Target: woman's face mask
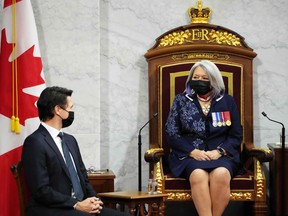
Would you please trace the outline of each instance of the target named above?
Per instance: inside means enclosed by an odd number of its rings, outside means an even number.
[[[196,80],[191,80],[189,81],[190,87],[190,88],[194,90],[198,95],[204,95],[211,91],[213,89],[210,86],[210,81]]]

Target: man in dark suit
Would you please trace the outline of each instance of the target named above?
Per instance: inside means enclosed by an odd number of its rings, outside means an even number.
[[[77,141],[73,136],[62,132],[62,128],[70,126],[74,119],[72,96],[72,91],[65,88],[57,87],[47,87],[41,94],[37,102],[39,116],[41,123],[38,129],[26,138],[23,146],[22,159],[26,181],[31,196],[28,204],[27,211],[27,216],[75,216],[90,216],[96,214],[100,216],[118,216],[127,214],[103,207],[102,201],[96,197],[96,193],[90,184],[87,175],[86,169],[81,156]]]

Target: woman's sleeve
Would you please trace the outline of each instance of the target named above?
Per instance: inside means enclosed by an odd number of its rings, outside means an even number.
[[[181,103],[181,95],[176,95],[169,113],[165,127],[167,141],[169,145],[179,158],[188,156],[190,152],[194,149],[193,145],[190,145],[185,137],[182,136],[181,129],[181,121],[180,117]]]

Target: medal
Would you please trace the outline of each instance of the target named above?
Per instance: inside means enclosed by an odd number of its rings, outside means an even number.
[[[216,112],[217,125],[220,127],[222,126],[222,119],[220,113],[221,112]]]
[[[232,122],[231,123],[230,112],[229,111],[225,111],[224,114],[224,116],[225,122],[227,126],[231,126]]]
[[[215,112],[212,112],[212,123],[213,127],[217,127],[217,123],[216,114]]]
[[[224,112],[221,112],[222,122],[223,126],[226,126],[226,124],[224,116]]]
[[[231,121],[229,120],[227,120],[226,123],[227,126],[230,126],[231,125]]]

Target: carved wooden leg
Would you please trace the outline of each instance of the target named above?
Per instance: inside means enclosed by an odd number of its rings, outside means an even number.
[[[154,216],[158,216],[159,214],[159,207],[157,203],[153,203],[152,206],[152,214],[150,215]]]
[[[159,210],[159,216],[165,216],[165,206],[164,202],[162,203],[160,203]]]
[[[128,207],[131,209],[129,209],[130,215],[134,216],[136,212],[136,208],[132,206]]]
[[[140,207],[140,215],[142,216],[146,216],[145,206],[145,202],[144,204],[141,204]],[[149,214],[149,209],[148,212]],[[148,213],[147,215],[149,215]]]

